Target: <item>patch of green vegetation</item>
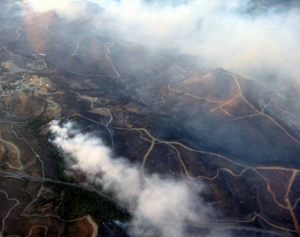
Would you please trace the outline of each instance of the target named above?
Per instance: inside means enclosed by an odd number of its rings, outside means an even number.
[[[110,199],[95,192],[87,190],[82,187],[62,186],[57,184],[63,191],[63,199],[60,204],[58,209],[58,213],[60,217],[67,220],[79,218],[86,215],[90,215],[97,218],[107,221],[116,220],[123,221],[127,221],[129,218],[129,214],[123,209],[119,207]],[[77,180],[73,177],[66,174],[66,165],[65,161],[59,151],[52,151],[50,156],[58,162],[57,172],[59,180],[67,183],[78,184]]]
[[[42,127],[43,126],[49,123],[52,119],[50,117],[43,115],[36,117],[30,120],[29,122],[29,126],[35,133],[39,133]]]
[[[70,183],[76,183],[76,179],[71,176],[66,174],[65,169],[66,171],[66,165],[64,159],[60,157],[59,153],[58,155],[56,156],[60,158],[57,159],[58,162],[58,166],[57,170],[58,170],[57,172],[59,180]]]
[[[61,218],[68,220],[77,218],[81,217],[85,215],[90,215],[97,218],[107,221],[116,220],[123,221],[127,221],[129,218],[129,214],[124,210],[117,206],[110,200],[98,194],[98,193],[74,187],[68,187],[63,190],[63,199],[58,209],[58,213]]]

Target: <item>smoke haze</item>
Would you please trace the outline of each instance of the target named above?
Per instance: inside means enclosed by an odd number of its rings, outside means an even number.
[[[221,0],[159,1],[127,0],[116,1],[90,0],[101,9],[93,17],[93,24],[99,29],[104,29],[126,40],[142,45],[150,49],[158,50],[162,48],[174,49],[178,52],[196,55],[202,64],[214,67],[222,67],[233,72],[251,76],[264,76],[272,74],[281,79],[291,79],[298,80],[300,73],[299,63],[300,59],[300,23],[300,14],[299,8],[292,4],[287,5],[287,1],[273,6],[271,0],[268,7],[254,13],[249,10],[250,6],[255,6],[260,10],[260,4],[254,1],[241,0],[227,1]],[[31,0],[30,2],[36,11],[55,10],[63,16],[74,18],[91,15],[86,4],[75,4],[71,0],[55,1],[43,1]]]
[[[50,130],[55,136],[53,141],[55,145],[63,151],[65,155],[65,160],[71,172],[83,172],[87,177],[90,183],[102,187],[104,191],[111,193],[121,206],[125,207],[133,215],[130,227],[130,231],[133,236],[163,236],[182,237],[187,235],[186,227],[187,223],[196,222],[202,219],[208,219],[213,216],[213,209],[203,202],[198,195],[201,191],[203,187],[180,180],[175,180],[163,178],[156,174],[142,174],[139,166],[130,163],[124,158],[115,158],[109,148],[103,144],[102,140],[90,134],[83,134],[79,131],[72,128],[72,123],[67,123],[61,126],[55,121],[50,124]],[[213,236],[212,232],[200,236]],[[218,236],[226,236],[219,232]],[[189,236],[193,236],[189,232]],[[216,232],[213,228],[212,231]]]

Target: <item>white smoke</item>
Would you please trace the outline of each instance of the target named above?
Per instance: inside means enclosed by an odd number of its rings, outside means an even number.
[[[212,216],[212,208],[205,204],[197,194],[202,188],[183,181],[162,178],[158,175],[142,174],[140,169],[137,165],[131,164],[124,158],[115,158],[109,148],[103,144],[102,140],[89,134],[83,134],[79,131],[72,128],[72,123],[67,123],[61,126],[55,121],[50,124],[50,131],[56,136],[52,142],[64,152],[69,169],[74,172],[79,171],[85,174],[91,184],[100,186],[107,192],[111,193],[121,206],[126,207],[133,217],[130,230],[134,236],[143,236],[182,237],[187,236],[186,227],[187,223],[208,218]],[[206,235],[201,236],[208,236],[211,232]],[[195,236],[190,234],[189,236]]]
[[[259,74],[266,75],[271,73],[276,76],[299,80],[300,76],[300,43],[300,13],[299,8],[292,7],[283,11],[275,10],[271,8],[257,15],[248,15],[243,12],[250,0],[208,0],[162,1],[130,0],[122,0],[118,1],[110,0],[89,0],[103,9],[95,18],[95,25],[100,29],[107,29],[119,35],[124,39],[140,44],[152,49],[156,49],[168,47],[173,48],[180,52],[196,55],[204,62],[214,67],[222,67],[235,72],[248,75],[254,75]],[[65,15],[78,15],[78,9],[73,9],[79,2],[70,0],[50,1],[31,0],[36,10],[56,10]],[[81,11],[86,11],[84,15],[89,15],[87,8],[81,6]]]
[[[71,0],[53,0],[49,1],[33,0],[25,0],[25,2],[30,4],[30,6],[35,10],[33,11],[41,12],[45,12],[54,10],[55,11],[62,16],[67,18],[71,20],[79,17],[83,17],[85,14],[86,6],[84,1],[77,1],[75,2]]]

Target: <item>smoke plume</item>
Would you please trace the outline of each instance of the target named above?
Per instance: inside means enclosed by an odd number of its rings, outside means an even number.
[[[187,225],[190,223],[199,223],[200,220],[207,219],[212,216],[212,208],[205,204],[198,195],[202,188],[201,186],[189,183],[182,180],[176,180],[168,178],[163,178],[156,174],[146,174],[142,173],[139,166],[129,163],[125,158],[113,157],[112,151],[108,147],[104,145],[101,139],[89,134],[83,134],[79,130],[73,129],[71,123],[67,123],[61,126],[56,120],[50,124],[50,130],[55,136],[53,143],[64,152],[66,161],[70,170],[74,172],[79,171],[84,173],[87,177],[90,183],[96,186],[101,186],[103,190],[111,194],[118,203],[129,211],[133,216],[130,225],[130,231],[133,236],[143,236],[182,237],[187,236]],[[213,229],[209,232],[200,236],[211,236]],[[218,236],[224,236],[220,232]],[[188,236],[195,236],[189,233]]]

